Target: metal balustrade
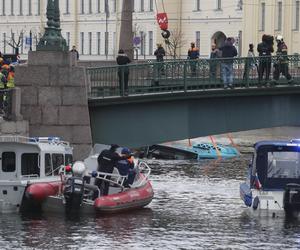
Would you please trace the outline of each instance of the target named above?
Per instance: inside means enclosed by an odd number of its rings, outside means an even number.
[[[121,97],[129,95],[145,95],[177,92],[200,91],[215,89],[223,89],[224,85],[222,79],[222,65],[225,63],[233,63],[233,84],[235,88],[271,87],[282,86],[297,86],[300,82],[300,57],[296,55],[281,56],[246,58],[233,58],[227,59],[223,58],[215,59],[183,60],[166,61],[161,63],[157,62],[151,62],[140,64],[129,64],[125,66],[110,66],[98,68],[88,68],[87,72],[89,84],[89,98]],[[281,74],[279,79],[276,81],[273,76],[276,67],[282,67],[284,63],[288,64],[289,72],[291,74],[293,81],[289,81]],[[268,65],[270,72],[269,80],[265,81],[265,71],[263,79],[259,79],[259,71],[263,64]],[[128,90],[125,86],[125,78],[127,70],[129,71]]]

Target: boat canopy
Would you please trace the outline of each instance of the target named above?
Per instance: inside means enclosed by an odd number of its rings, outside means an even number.
[[[253,167],[264,190],[269,189],[284,189],[288,183],[295,183],[300,184],[300,144],[294,142],[284,141],[262,141],[254,144],[255,151],[255,155],[254,159],[255,163]]]

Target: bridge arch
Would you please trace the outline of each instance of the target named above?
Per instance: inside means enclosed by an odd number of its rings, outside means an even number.
[[[218,31],[214,33],[211,38],[211,43],[213,43],[217,45],[217,48],[220,48],[224,43],[226,39],[226,35],[221,31]]]

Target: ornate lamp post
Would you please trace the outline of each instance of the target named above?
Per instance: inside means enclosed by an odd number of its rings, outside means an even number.
[[[48,21],[47,22],[47,26],[49,26],[45,28],[45,32],[39,42],[37,46],[37,51],[68,51],[69,49],[67,45],[66,41],[62,36],[60,26],[60,20],[59,1],[57,0],[48,0],[47,7],[47,13],[46,13]]]

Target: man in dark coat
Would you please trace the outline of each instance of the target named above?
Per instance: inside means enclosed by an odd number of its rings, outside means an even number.
[[[227,89],[229,86],[229,88],[233,88],[233,59],[228,59],[237,56],[237,51],[235,47],[233,45],[232,38],[227,38],[225,42],[224,46],[221,47],[220,50],[222,53],[222,58],[225,58],[221,65],[222,71],[222,79],[224,84],[224,88]]]
[[[117,164],[117,162],[127,158],[124,156],[120,156],[116,151],[119,146],[115,144],[112,144],[110,148],[108,149],[103,150],[99,155],[97,159],[98,163],[98,169],[96,169],[100,172],[108,173],[112,173],[114,168]],[[97,185],[100,189],[101,195],[106,196],[104,195],[108,195],[109,189],[109,182],[104,180],[96,179],[95,185]],[[109,175],[106,179],[110,180],[110,176]]]
[[[116,59],[118,65],[120,65],[122,66],[118,68],[118,74],[119,80],[120,94],[121,96],[126,95],[128,95],[128,84],[129,74],[129,70],[128,66],[124,66],[130,63],[131,61],[128,56],[124,53],[124,50],[120,49],[118,53],[118,55]],[[124,88],[124,94],[123,91],[123,86]]]

